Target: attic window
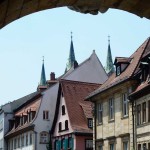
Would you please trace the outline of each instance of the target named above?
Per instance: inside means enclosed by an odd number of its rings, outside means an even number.
[[[117,66],[116,70],[116,74],[118,77],[121,73],[121,67],[119,66]]]
[[[88,119],[88,126],[89,128],[93,128],[93,121],[90,117],[90,119]]]
[[[128,66],[132,59],[133,58],[120,57],[116,57],[114,64],[116,67],[116,76],[119,76],[124,70],[125,72],[125,70]]]
[[[142,70],[142,82],[145,81],[146,81],[148,74],[149,70],[148,66],[149,68],[149,64],[146,62],[141,62],[140,67]]]
[[[63,104],[62,109],[62,115],[65,115],[65,106]]]

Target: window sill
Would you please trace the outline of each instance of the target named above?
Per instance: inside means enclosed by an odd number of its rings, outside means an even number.
[[[137,129],[138,128],[145,126],[150,125],[150,122],[144,122],[141,124],[137,125]]]
[[[108,123],[111,123],[116,121],[113,119],[109,120]]]
[[[48,119],[43,119],[43,121],[51,121]]]
[[[39,142],[39,144],[48,144],[48,142]]]
[[[121,119],[124,120],[122,119],[126,119],[130,116],[126,115],[124,116],[122,116]]]
[[[70,129],[68,128],[63,130],[57,131],[60,133],[61,132],[68,131]]]
[[[99,126],[103,125],[103,123],[98,123],[97,126]]]

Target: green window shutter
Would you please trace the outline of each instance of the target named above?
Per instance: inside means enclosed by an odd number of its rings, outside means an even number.
[[[60,150],[60,148],[59,143],[60,145],[59,141],[56,141],[56,150]]]
[[[65,139],[65,150],[69,149],[68,148],[68,139]]]
[[[61,139],[59,142],[59,150],[61,150]]]
[[[72,137],[71,142],[71,150],[74,150],[74,139]]]

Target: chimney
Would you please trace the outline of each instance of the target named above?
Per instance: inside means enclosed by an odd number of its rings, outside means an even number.
[[[50,80],[55,80],[55,73],[53,72],[51,72],[50,76]]]

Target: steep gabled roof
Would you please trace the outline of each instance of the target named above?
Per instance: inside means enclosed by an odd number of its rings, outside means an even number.
[[[141,58],[145,51],[147,51],[147,47],[150,43],[150,38],[148,38],[133,54],[128,58],[131,59],[131,60],[127,68],[118,76],[116,76],[116,73],[113,73],[103,85],[95,91],[90,94],[87,98],[87,99],[91,97],[93,97],[93,96],[105,91],[106,90],[110,89],[110,88],[119,84],[129,79],[133,76],[134,76],[134,74],[139,64]]]
[[[73,66],[67,73],[60,77],[60,79],[63,79],[72,80],[72,79],[76,81],[87,82],[97,83],[101,84],[105,82],[106,81],[108,77],[100,61],[95,52],[95,50],[93,50],[93,52],[89,58],[84,61],[75,68]]]
[[[97,84],[89,83],[75,81],[65,80],[61,80],[60,83],[59,92],[57,102],[57,106],[53,125],[52,131],[54,131],[54,130],[58,115],[57,116],[59,109],[58,111],[59,105],[61,92],[63,92],[64,100],[65,98],[66,107],[68,114],[71,126],[75,133],[76,132],[91,132],[92,130],[88,128],[87,120],[88,116],[90,119],[92,116],[92,103],[88,101],[84,101],[84,99],[89,93],[93,91],[101,85]]]

